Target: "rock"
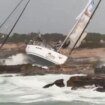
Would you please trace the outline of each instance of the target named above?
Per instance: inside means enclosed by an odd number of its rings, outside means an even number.
[[[48,84],[43,87],[44,88],[48,88],[54,85],[54,83],[50,84]]]
[[[105,87],[98,87],[96,90],[96,91],[101,92],[105,92]]]
[[[50,84],[45,85],[43,88],[48,88],[54,85],[58,86],[59,87],[64,87],[65,86],[63,81],[65,80],[61,79],[58,79],[60,80],[57,80],[54,82]]]
[[[65,85],[64,84],[64,80],[62,79],[58,80],[57,80],[53,83],[57,86],[60,87],[64,87]]]
[[[14,65],[16,66],[12,65],[7,65],[9,66],[5,65],[0,65],[0,74],[7,73],[20,73],[21,71],[22,66],[27,66],[25,65]]]
[[[67,87],[71,87],[74,88],[79,87],[83,87],[87,85],[92,85],[93,84],[93,80],[92,77],[88,76],[74,76],[76,77],[71,77],[67,82]]]
[[[98,91],[105,92],[105,76],[101,75],[96,76],[98,75],[89,75],[87,76],[75,76],[70,78],[67,82],[67,87],[72,87],[72,89],[74,89],[87,86],[89,85],[92,86],[90,85],[95,85],[97,87],[96,91]],[[100,89],[100,87],[101,87],[101,88]]]

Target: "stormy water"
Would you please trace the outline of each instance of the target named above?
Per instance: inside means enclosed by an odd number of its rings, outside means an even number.
[[[0,105],[105,105],[105,93],[103,93],[95,91],[96,86],[88,86],[84,89],[82,88],[75,90],[71,90],[71,87],[67,87],[66,84],[67,80],[71,77],[73,76],[80,75],[80,74],[71,75],[57,74],[42,75],[28,76],[22,76],[19,74],[1,74],[0,77]],[[19,62],[26,63],[27,63],[27,60],[25,56],[21,54],[14,56],[12,56],[8,59],[2,59],[1,62],[3,62],[5,64],[19,64]],[[47,89],[44,89],[43,86],[45,86],[45,85],[53,82],[58,79],[64,79],[65,87],[61,88],[60,88],[56,86],[55,85]],[[21,59],[19,59],[19,56],[21,56]]]

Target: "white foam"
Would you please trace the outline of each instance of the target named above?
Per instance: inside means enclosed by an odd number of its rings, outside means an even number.
[[[51,87],[47,89],[43,89],[42,87],[49,83],[51,83],[58,79],[64,79],[66,82],[71,76],[75,76],[73,75],[65,75],[59,74],[61,75],[53,75],[35,76],[29,76],[25,77],[19,76],[8,77],[4,77],[4,75],[0,75],[0,102],[10,102],[27,103],[33,102],[48,101],[61,101],[66,102],[77,101],[81,101],[93,103],[98,103],[102,104],[105,103],[105,93],[102,93],[94,91],[94,86],[91,87],[86,89],[71,90],[71,88],[67,87],[60,88],[56,86]]]
[[[14,65],[27,64],[28,63],[28,59],[26,55],[22,54],[19,54],[11,56],[6,59],[4,59],[0,62],[4,65]]]

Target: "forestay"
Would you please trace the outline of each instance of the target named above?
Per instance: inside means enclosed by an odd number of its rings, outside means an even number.
[[[86,37],[87,33],[83,31],[85,30],[84,29],[88,26],[87,25],[89,22],[94,12],[94,0],[89,0],[87,4],[83,10],[76,19],[76,23],[75,24],[66,38],[62,44],[58,51],[59,52],[62,47],[65,48],[69,47],[71,49],[78,47],[79,47],[83,39]]]

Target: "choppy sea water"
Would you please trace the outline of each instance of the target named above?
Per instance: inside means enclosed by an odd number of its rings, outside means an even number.
[[[61,74],[57,75],[48,75],[38,76],[40,75],[34,76],[27,76],[25,77],[21,76],[16,76],[15,74],[9,75],[11,74],[2,74],[4,75],[0,75],[0,105],[105,105],[105,93],[102,93],[94,91],[95,89],[95,87],[93,86],[86,89],[71,90],[70,86],[69,88],[65,86],[64,88],[60,88],[56,86],[51,87],[47,89],[43,89],[43,86],[49,83],[51,83],[58,79],[63,79],[65,80],[65,84],[66,86],[66,82],[71,76],[75,76],[73,75],[65,75]]]

